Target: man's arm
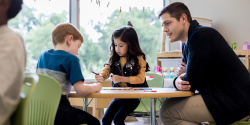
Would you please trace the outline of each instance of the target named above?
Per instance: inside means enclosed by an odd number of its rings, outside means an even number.
[[[207,67],[210,61],[212,61],[213,56],[215,52],[215,46],[213,42],[208,35],[210,34],[204,34],[204,31],[203,34],[197,34],[199,33],[194,34],[190,40],[187,47],[188,51],[188,56],[186,70],[186,74],[183,79],[185,81],[189,81],[189,82],[191,86],[191,91],[194,91],[200,88],[201,88],[202,83],[206,70]]]

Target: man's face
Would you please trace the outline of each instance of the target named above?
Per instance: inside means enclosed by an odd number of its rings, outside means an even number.
[[[183,36],[184,30],[184,26],[182,22],[183,22],[181,18],[180,21],[176,20],[173,16],[172,18],[169,13],[165,13],[161,15],[160,18],[162,22],[162,26],[164,27],[163,31],[166,32],[166,33],[170,40],[170,42],[173,42],[181,40]]]

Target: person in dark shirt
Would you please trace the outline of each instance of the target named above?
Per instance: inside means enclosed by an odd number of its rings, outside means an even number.
[[[220,33],[213,28],[209,27],[201,26],[196,20],[192,20],[191,15],[187,6],[179,2],[175,2],[164,8],[159,15],[159,17],[162,21],[163,28],[171,42],[178,41],[185,43],[182,51],[186,62],[186,72],[175,78],[173,83],[176,89],[180,91],[199,91],[199,94],[190,97],[176,98],[170,98],[165,100],[160,110],[160,119],[164,124],[177,125],[197,125],[202,123],[200,122],[211,121],[215,121],[217,125],[226,125],[234,123],[236,121],[249,119],[250,111],[250,76],[248,71]]]

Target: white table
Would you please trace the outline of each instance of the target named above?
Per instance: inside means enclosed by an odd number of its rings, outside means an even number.
[[[180,97],[186,97],[191,96],[195,93],[188,91],[178,91],[174,88],[152,88],[152,90],[156,90],[158,92],[145,92],[142,90],[102,90],[98,93],[93,93],[86,96],[81,96],[77,95],[75,91],[71,91],[69,95],[69,98],[85,98],[85,112],[87,109],[87,105],[88,103],[87,98],[113,98],[128,99],[135,98],[133,99],[142,98],[150,98],[151,102],[151,125],[155,125],[156,124],[155,113],[155,99],[160,98]],[[103,87],[103,89],[112,89],[112,87]],[[119,87],[121,88],[123,88],[124,87]],[[119,88],[118,87],[114,87],[117,88]]]

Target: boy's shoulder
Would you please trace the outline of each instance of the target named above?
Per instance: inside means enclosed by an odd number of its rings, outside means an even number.
[[[74,66],[74,67],[80,64],[79,61],[78,57],[67,52],[62,50],[56,50],[50,49],[42,52],[40,56],[38,61],[37,68],[44,68],[57,71],[62,71],[63,73],[66,69],[70,69],[68,67]]]
[[[59,58],[66,59],[64,58],[69,59],[74,59],[79,60],[77,56],[71,54],[63,50],[59,50],[49,49],[44,51],[40,54],[43,55],[49,55],[54,57],[55,58]]]
[[[52,49],[48,49],[50,50],[46,50],[42,52],[39,58],[40,63],[41,62],[45,62],[49,63],[53,62],[54,65],[62,65],[67,66],[73,64],[71,63],[75,64],[79,63],[79,59],[78,57],[67,52],[62,50],[56,50],[56,51]]]

